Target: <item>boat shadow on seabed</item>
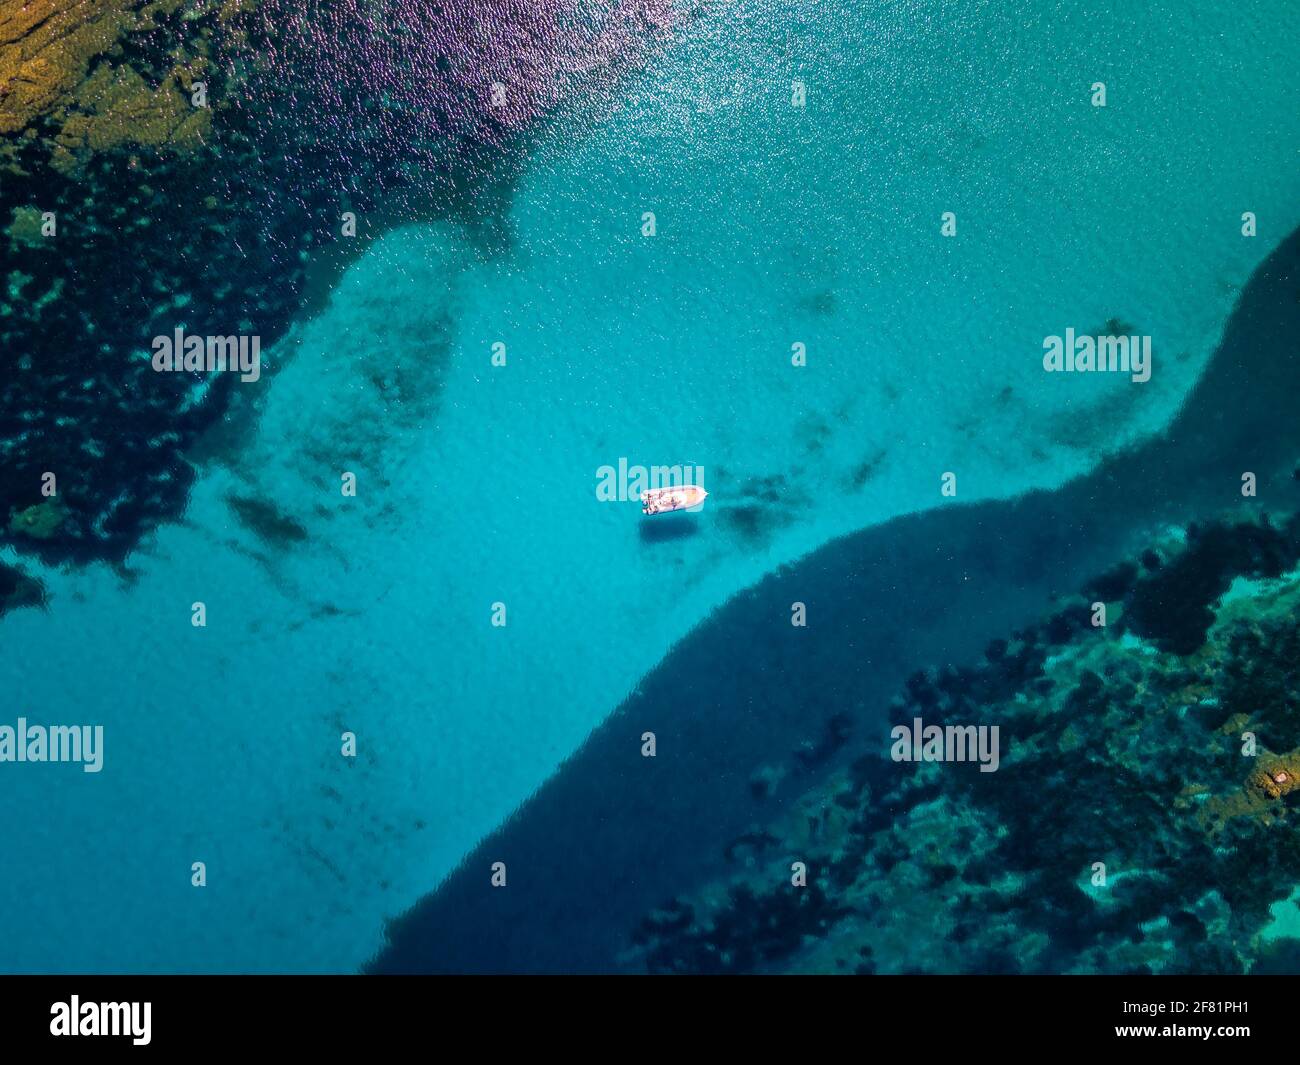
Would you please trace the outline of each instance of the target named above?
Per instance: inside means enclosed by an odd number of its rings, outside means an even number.
[[[657,515],[652,519],[642,519],[639,531],[641,543],[651,544],[682,540],[696,536],[701,528],[699,516],[684,512],[664,515]]]

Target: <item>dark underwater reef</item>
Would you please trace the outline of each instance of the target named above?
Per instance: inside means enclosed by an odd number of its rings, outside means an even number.
[[[1114,851],[1087,857],[1117,871],[1153,864],[1124,888],[1148,898],[1124,917],[1155,912],[1150,876],[1162,872],[1175,880],[1188,907],[1197,879],[1242,909],[1232,928],[1258,927],[1268,901],[1291,888],[1267,863],[1294,844],[1287,830],[1270,834],[1259,817],[1230,817],[1223,830],[1235,857],[1215,856],[1193,809],[1161,819],[1158,802],[1179,797],[1177,738],[1224,745],[1189,752],[1205,782],[1227,797],[1246,780],[1239,745],[1213,731],[1228,723],[1202,706],[1181,722],[1170,702],[1234,677],[1236,666],[1184,663],[1203,643],[1223,592],[1237,573],[1275,574],[1294,560],[1295,522],[1266,525],[1260,511],[1289,514],[1300,506],[1300,423],[1293,412],[1300,381],[1300,234],[1293,234],[1259,267],[1239,297],[1213,358],[1167,433],[1052,491],[904,516],[838,540],[735,597],[687,636],[516,814],[475,848],[441,886],[390,926],[388,944],[369,968],[378,972],[602,971],[705,967],[689,948],[693,932],[712,927],[698,901],[711,885],[728,884],[755,845],[803,809],[798,802],[871,752],[889,752],[890,706],[918,670],[935,679],[984,666],[985,702],[1017,682],[1040,709],[1081,689],[1078,701],[1060,712],[1091,715],[1089,734],[1102,736],[1135,677],[1090,666],[1098,681],[1058,679],[1043,693],[1036,658],[1049,643],[1085,638],[1082,590],[1128,603],[1123,625],[1161,658],[1150,667],[1161,689],[1135,698],[1129,714],[1157,757],[1151,780],[1108,748],[1048,756],[1016,785],[1010,764],[967,787],[989,793],[963,807],[981,817],[960,840],[986,840],[999,807],[1015,790],[1046,838],[1026,839],[1023,863],[1051,861],[1040,873],[1060,897],[1040,900],[1026,927],[1061,929],[1057,915],[1101,904],[1078,899],[1075,862],[1100,843],[1079,830],[1095,812]],[[750,927],[775,924],[770,937],[789,946],[791,928],[831,929],[845,900],[812,882],[826,873],[813,870],[803,901],[762,897],[738,905]],[[1289,750],[1286,702],[1273,701],[1261,724],[1260,747],[1280,754]],[[1125,855],[1128,817],[1179,836]],[[1249,950],[1171,954],[1206,969],[1244,964]],[[1085,947],[1066,938],[1035,961],[1045,969],[1084,957]],[[960,877],[959,862],[979,863],[957,840],[940,877]],[[1167,550],[1169,529],[1194,526],[1189,555]],[[1199,935],[1176,907],[1168,915],[1188,944]],[[490,865],[507,862],[509,888],[490,887]],[[642,758],[639,737],[648,729],[657,735],[657,758]],[[793,601],[807,603],[808,628],[788,624]],[[1240,496],[1244,471],[1258,475],[1258,499]],[[984,652],[1004,639],[1009,657],[995,668]],[[1035,723],[1032,713],[1023,722],[1049,737],[1067,721]],[[1252,638],[1285,648],[1288,636],[1261,631]],[[1280,669],[1266,683],[1295,695]],[[1053,844],[1054,815],[1073,837]],[[989,954],[971,967],[1010,966]],[[1197,921],[1217,928],[1210,910],[1195,910]],[[1075,772],[1087,787],[1067,786]]]
[[[490,223],[506,196],[529,129],[561,101],[572,78],[595,90],[633,63],[668,25],[665,7],[653,1],[583,4],[580,20],[567,0],[405,0],[36,0],[0,10],[0,236],[6,286],[0,292],[0,541],[50,560],[121,559],[154,525],[179,515],[196,471],[188,459],[201,435],[224,415],[234,394],[251,399],[259,388],[219,379],[203,394],[199,374],[153,372],[151,339],[183,327],[190,336],[259,335],[264,354],[301,310],[316,273],[335,271],[365,241],[396,221],[462,215]],[[344,212],[355,213],[357,240],[343,237]],[[45,472],[57,475],[57,497],[41,494]],[[56,233],[43,234],[46,211],[55,214]]]
[[[1300,883],[1300,615],[1300,578],[1276,580],[1300,561],[1300,516],[1282,523],[1226,522],[1189,529],[1187,543],[1154,550],[1108,575],[1110,624],[1093,628],[1086,596],[1039,625],[990,644],[977,666],[914,673],[889,708],[890,722],[999,726],[1003,756],[996,772],[984,774],[973,764],[892,762],[871,742],[860,758],[803,793],[781,819],[748,832],[728,846],[731,872],[648,915],[633,935],[632,958],[652,972],[1245,972],[1280,948],[1259,938],[1271,909]],[[1275,578],[1214,610],[1232,577]],[[807,865],[807,887],[791,887],[791,862]],[[1178,646],[1160,653],[1126,633]],[[1246,733],[1259,742],[1253,757],[1241,754]],[[1105,883],[1092,882],[1098,861],[1105,865]]]

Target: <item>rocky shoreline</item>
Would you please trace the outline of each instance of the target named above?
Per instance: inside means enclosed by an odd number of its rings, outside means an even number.
[[[1300,868],[1295,809],[1300,779],[1300,572],[1300,516],[1196,524],[1106,572],[1044,622],[989,645],[978,668],[915,673],[890,707],[889,720],[1000,726],[1003,758],[998,772],[981,773],[974,764],[891,762],[887,739],[849,738],[860,757],[805,791],[786,815],[752,828],[726,848],[731,872],[645,916],[625,962],[652,972],[1261,972],[1296,944],[1268,927],[1285,919]],[[787,775],[773,767],[751,783],[757,793]],[[1097,602],[1106,604],[1107,625],[1092,625]],[[793,753],[790,777],[806,772],[806,760]]]

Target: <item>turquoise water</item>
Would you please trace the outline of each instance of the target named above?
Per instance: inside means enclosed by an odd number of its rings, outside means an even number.
[[[46,574],[52,605],[0,620],[22,712],[35,720],[104,722],[105,771],[93,776],[47,767],[14,775],[0,931],[6,969],[325,970],[357,968],[379,948],[384,920],[405,910],[535,790],[684,634],[735,593],[835,537],[907,512],[942,506],[941,474],[955,472],[960,502],[1058,486],[1165,426],[1196,379],[1249,272],[1300,220],[1295,163],[1300,127],[1291,44],[1300,26],[1294,5],[1201,3],[1115,16],[1094,5],[1054,5],[1034,16],[984,4],[918,3],[877,11],[857,5],[728,4],[698,16],[610,110],[574,101],[540,140],[511,202],[498,216],[399,228],[372,245],[339,282],[324,309],[279,346],[253,411],[232,420],[223,449],[206,466],[183,524],[162,529],[130,561],[133,581],[104,568]],[[681,533],[647,538],[636,505],[597,502],[597,470],[617,462],[702,465],[711,502]],[[1115,318],[1154,338],[1152,381],[1042,373],[1042,338],[1068,329],[1101,331]],[[231,493],[268,499],[308,529],[302,543],[258,544],[229,507]],[[208,887],[190,887],[191,861],[207,862]],[[339,756],[342,731],[357,733],[356,761]],[[207,629],[188,624],[194,600],[208,605]],[[356,499],[339,494],[342,471],[358,474]],[[1088,103],[1094,81],[1107,83],[1108,107]],[[940,236],[941,212],[956,212],[957,236]],[[1240,235],[1245,210],[1258,214],[1259,236]],[[35,647],[49,665],[34,675],[23,667]],[[791,106],[793,81],[807,85],[807,107]],[[489,624],[495,602],[507,604],[507,626]],[[791,366],[792,344],[806,344],[807,366]]]

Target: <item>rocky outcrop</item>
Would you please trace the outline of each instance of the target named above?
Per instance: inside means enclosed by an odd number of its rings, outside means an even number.
[[[33,0],[0,8],[0,241],[8,271],[0,280],[0,540],[48,559],[122,558],[148,529],[180,513],[195,471],[187,457],[233,396],[230,382],[188,373],[155,374],[148,359],[153,339],[180,329],[197,336],[256,335],[266,353],[300,310],[309,271],[331,272],[387,224],[443,215],[493,215],[507,194],[519,137],[555,106],[578,78],[587,100],[663,37],[673,9],[659,0],[536,3],[532,0],[461,0],[389,6],[354,0],[319,5],[302,0]],[[59,520],[33,522],[50,476],[56,478]],[[344,233],[343,213],[355,216],[356,229]]]
[[[213,285],[208,269],[231,270],[234,205],[223,204],[211,164],[218,151],[212,127],[230,83],[213,59],[245,47],[248,38],[234,20],[240,7],[215,0],[37,0],[0,9],[0,235],[11,269],[0,287],[0,536],[19,549],[53,559],[122,556],[142,530],[180,505],[190,474],[183,450],[218,413],[224,390],[216,388],[210,404],[193,404],[194,381],[177,382],[149,372],[149,341],[187,318],[219,320],[228,328],[266,300],[237,284]],[[265,284],[265,271],[250,284]]]
[[[77,173],[101,150],[136,146],[185,153],[201,144],[209,128],[211,111],[191,105],[190,86],[207,75],[212,22],[227,6],[217,1],[192,4],[179,0],[34,0],[0,9],[0,138],[0,164],[12,171],[26,172],[45,164],[63,173]],[[139,59],[151,51],[157,53],[146,69]]]

